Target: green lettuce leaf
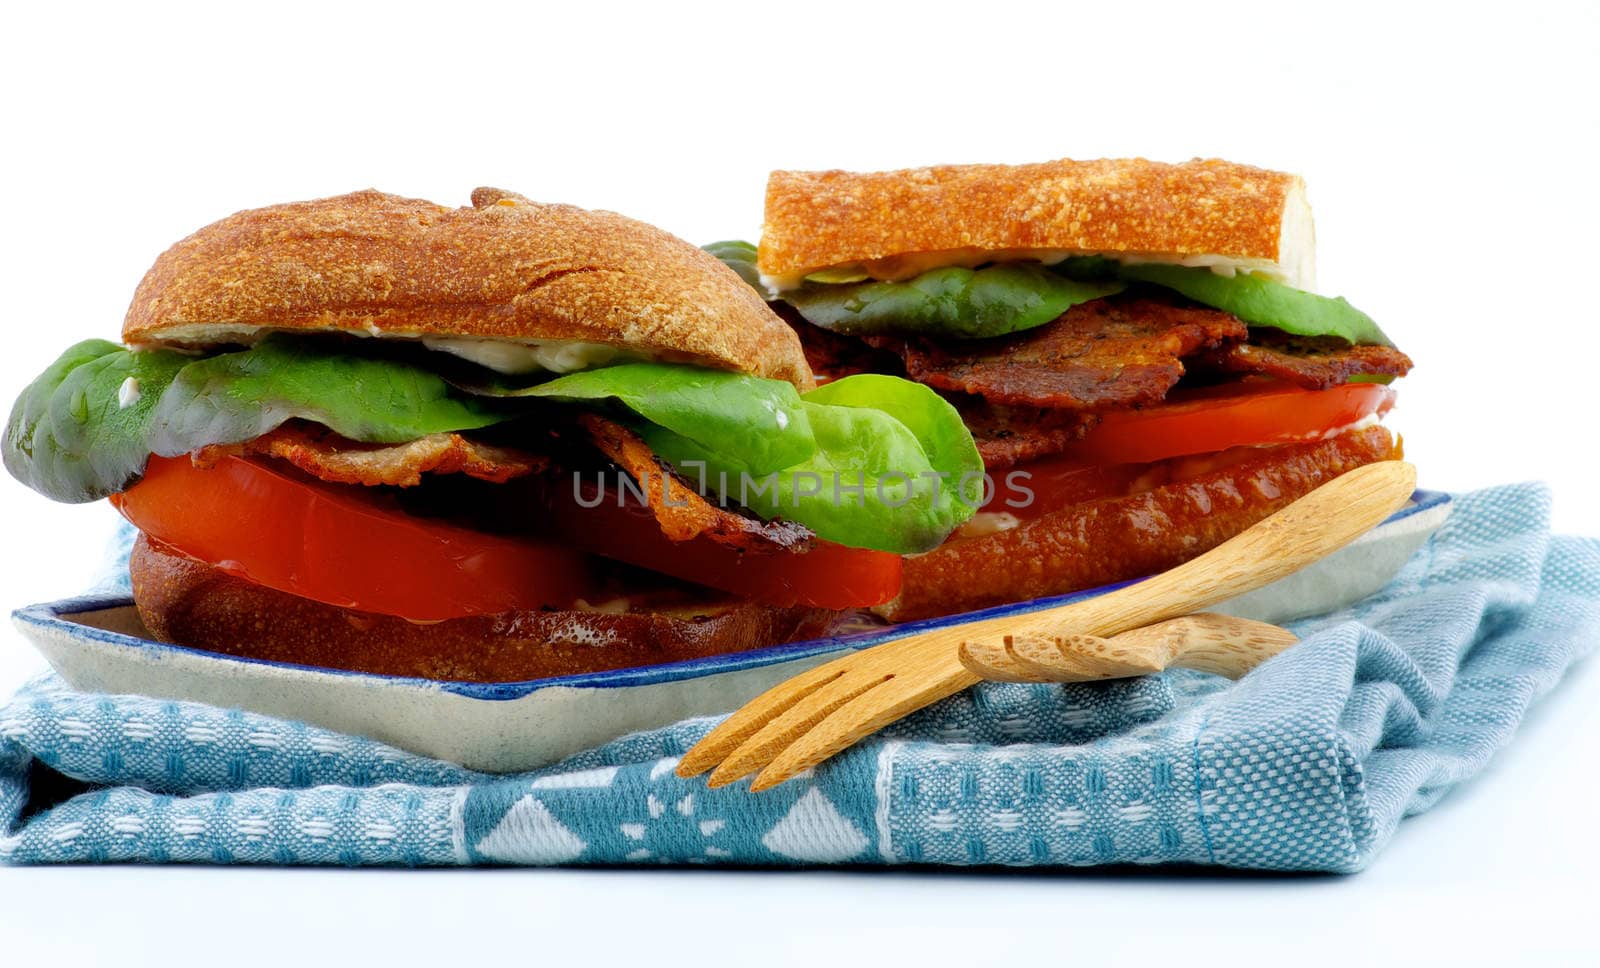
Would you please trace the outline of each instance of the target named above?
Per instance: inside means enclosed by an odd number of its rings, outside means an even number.
[[[809,519],[800,519],[815,531],[854,535],[852,544],[904,553],[924,552],[938,546],[951,531],[970,518],[982,502],[984,468],[975,444],[955,408],[926,386],[889,376],[863,374],[836,380],[804,395],[818,439],[818,456],[809,468],[830,483],[835,472],[844,484],[859,484],[867,496],[858,511],[848,499],[836,507],[831,500],[808,509]],[[792,495],[780,495],[779,504],[794,504]]]
[[[842,284],[863,282],[871,279],[870,274],[861,268],[845,266],[819,270],[804,276],[804,282],[835,284]]]
[[[350,439],[373,443],[401,443],[434,433],[481,428],[508,419],[514,411],[493,401],[453,392],[449,383],[428,370],[409,362],[353,355],[340,345],[273,335],[249,349],[196,360],[180,370],[154,412],[150,433],[151,451],[164,457],[187,453],[206,443],[232,443],[255,438],[294,418],[313,420]]]
[[[927,550],[973,513],[982,467],[969,434],[953,407],[925,387],[888,376],[861,376],[839,381],[802,396],[787,382],[679,365],[634,363],[574,373],[534,386],[467,395],[424,367],[401,360],[353,355],[348,346],[274,336],[246,350],[199,358],[163,350],[136,352],[99,340],[70,349],[24,392],[10,418],[4,444],[4,464],[24,483],[57,500],[80,503],[126,489],[142,474],[149,455],[178,456],[206,446],[247,441],[295,418],[313,421],[351,439],[377,443],[403,442],[433,433],[480,428],[514,417],[534,398],[585,406],[615,404],[625,408],[654,450],[688,476],[764,515],[790,518],[839,543],[902,553]],[[736,488],[743,478],[766,487],[741,496]],[[962,501],[957,491],[964,482],[973,501]]]
[[[708,452],[724,455],[725,465],[758,474],[787,467],[806,459],[814,450],[813,434],[798,392],[787,382],[709,369],[661,363],[633,363],[574,373],[531,387],[500,393],[508,397],[535,397],[583,404],[613,399],[651,423],[691,441]]]
[[[1304,291],[1253,274],[1220,275],[1208,269],[1166,265],[1118,265],[1117,272],[1121,278],[1154,284],[1171,289],[1195,301],[1232,314],[1251,325],[1269,327],[1302,336],[1337,336],[1353,344],[1394,346],[1376,322],[1341,297],[1331,298]]]
[[[845,378],[800,396],[789,383],[720,371],[662,364],[638,363],[576,373],[516,393],[575,402],[617,401],[644,421],[635,427],[653,450],[704,491],[741,504],[766,517],[781,517],[804,524],[825,539],[852,546],[903,553],[928,551],[975,511],[983,466],[968,431],[954,407],[926,387],[893,377],[866,375]],[[965,480],[969,502],[956,492]]]
[[[701,248],[716,257],[733,270],[750,286],[765,296],[767,291],[760,278],[760,274],[757,264],[757,245],[736,239],[711,243]]]
[[[974,270],[956,267],[934,269],[902,282],[868,282],[844,285],[809,285],[784,294],[784,298],[812,323],[826,329],[858,335],[892,332],[915,332],[961,339],[989,338],[1034,328],[1054,320],[1072,306],[1116,293],[1125,287],[1120,281],[1078,281],[1034,263],[1004,263]]]
[[[133,351],[105,341],[86,341],[69,349],[22,393],[8,421],[3,452],[5,466],[20,481],[55,500],[72,503],[91,501],[128,488],[141,476],[149,455],[176,456],[210,445],[237,443],[262,435],[294,416],[313,420],[353,439],[379,443],[402,442],[432,433],[481,427],[507,419],[512,413],[496,402],[451,395],[448,384],[425,370],[406,363],[356,357],[285,337],[272,337],[249,349],[202,359],[166,350]],[[137,393],[123,392],[131,377]]]
[[[15,478],[54,500],[71,503],[92,501],[121,490],[141,475],[149,454],[147,431],[153,410],[175,374],[193,358],[168,351],[131,352],[106,340],[88,340],[69,348],[21,394],[8,420],[3,451],[4,465]],[[124,408],[123,386],[131,377],[138,389],[137,398]]]
[[[1394,345],[1375,321],[1340,297],[1324,297],[1247,273],[1226,277],[1203,268],[1150,264],[1126,265],[1102,256],[1072,257],[1051,268],[1029,263],[1002,263],[979,269],[946,268],[931,270],[906,281],[843,283],[825,271],[808,278],[808,285],[782,296],[810,322],[827,329],[859,335],[892,332],[920,332],[965,339],[999,336],[1043,325],[1074,305],[1121,291],[1130,280],[1172,289],[1192,300],[1231,313],[1247,323],[1304,336],[1337,336],[1355,345]],[[704,247],[740,274],[753,287],[765,294],[756,265],[757,246],[747,242],[729,240]]]

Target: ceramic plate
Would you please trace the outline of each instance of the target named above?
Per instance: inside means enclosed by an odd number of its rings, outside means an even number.
[[[15,623],[65,680],[79,690],[192,700],[308,722],[485,771],[514,772],[536,768],[630,732],[735,708],[776,683],[844,651],[866,647],[913,632],[982,617],[1022,613],[1095,596],[1117,585],[987,610],[678,663],[513,683],[477,684],[373,675],[237,658],[151,641],[127,596],[78,598],[27,607],[14,613]],[[1449,495],[1418,490],[1409,505],[1347,548],[1288,578],[1219,606],[1216,610],[1278,623],[1339,608],[1379,590],[1449,515]]]

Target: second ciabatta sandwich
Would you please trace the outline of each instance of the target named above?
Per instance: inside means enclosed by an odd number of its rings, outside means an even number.
[[[931,549],[973,512],[928,480],[980,471],[977,453],[955,410],[925,387],[876,375],[816,388],[794,332],[716,259],[661,230],[624,217],[479,188],[470,207],[455,208],[369,191],[242,212],[199,230],[161,255],[139,286],[122,327],[126,346],[94,339],[68,349],[19,398],[6,429],[4,462],[14,476],[56,501],[110,499],[141,532],[131,560],[134,598],[147,629],[164,640],[252,658],[446,680],[517,680],[649,664],[758,647],[818,633],[838,611],[890,601],[899,591],[902,553]]]
[[[1363,463],[1400,457],[1399,444],[1377,421],[1395,402],[1387,383],[1412,366],[1373,320],[1344,301],[1316,295],[1313,221],[1301,178],[1214,159],[1171,164],[1129,159],[1015,165],[957,165],[875,173],[778,171],[770,175],[759,251],[727,243],[713,249],[769,295],[794,328],[820,381],[873,372],[905,376],[940,392],[962,413],[975,436],[992,484],[982,511],[939,549],[907,559],[904,591],[880,610],[897,620],[975,608],[1081,589],[1161,571],[1216,545],[1330,478]]]

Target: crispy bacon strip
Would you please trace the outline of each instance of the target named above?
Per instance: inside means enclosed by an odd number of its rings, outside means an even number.
[[[939,389],[969,393],[1001,405],[1102,410],[1146,405],[1160,401],[1185,370],[1182,357],[1195,367],[1227,373],[1260,375],[1289,381],[1309,389],[1326,389],[1359,374],[1403,376],[1413,367],[1409,356],[1391,346],[1352,346],[1339,338],[1297,336],[1267,328],[1251,329],[1224,312],[1148,297],[1098,300],[1075,307],[1057,321],[1016,336],[966,343],[919,338],[871,337],[864,340],[824,330],[804,321],[792,308],[780,303],[778,308],[799,335],[808,360],[819,375],[834,378],[860,372],[886,372],[909,377]],[[1041,430],[1022,447],[1028,457],[1059,450],[1061,434]],[[974,411],[972,426],[983,451],[987,421],[981,411]],[[1004,460],[1014,445],[1008,444],[984,453]],[[1007,430],[1020,428],[1022,421],[1006,418]]]
[[[682,542],[704,535],[721,544],[752,552],[805,551],[815,536],[807,528],[792,522],[760,520],[735,513],[714,505],[661,464],[645,442],[624,426],[597,414],[585,413],[577,419],[598,449],[640,484],[652,513],[666,536],[673,541]]]
[[[993,471],[1008,468],[1025,461],[1058,453],[1080,438],[1099,421],[1095,414],[1079,410],[1061,409],[1052,410],[1027,407],[1010,407],[991,404],[979,397],[962,395],[951,399],[973,436],[986,469]]]
[[[903,361],[893,352],[870,345],[856,336],[834,332],[812,324],[787,302],[772,303],[773,310],[789,324],[799,337],[802,349],[808,363],[818,380],[827,381],[862,373],[877,373],[905,376]]]
[[[384,445],[355,442],[314,424],[288,423],[269,433],[240,445],[205,447],[192,457],[197,466],[209,466],[225,455],[257,454],[286,460],[309,475],[328,482],[365,485],[416,486],[424,473],[461,473],[498,484],[545,468],[549,463],[546,457],[472,440],[453,433],[432,434],[402,444]]]
[[[1291,382],[1308,389],[1324,389],[1345,383],[1353,376],[1360,374],[1403,376],[1412,368],[1412,362],[1406,354],[1392,347],[1375,345],[1352,345],[1335,337],[1303,337],[1268,329],[1251,330],[1249,342],[1231,344],[1207,355],[1204,363],[1228,373],[1257,374]]]
[[[342,484],[416,486],[424,473],[461,473],[497,484],[534,473],[560,470],[550,457],[483,443],[454,434],[434,434],[395,446],[357,443],[314,424],[290,423],[244,444],[205,447],[191,457],[197,466],[209,466],[229,455],[260,455],[289,461],[302,471],[321,480]],[[794,522],[766,522],[715,506],[665,468],[640,438],[621,425],[595,414],[582,414],[578,421],[596,447],[640,484],[651,512],[667,537],[678,542],[704,535],[722,544],[750,552],[805,551],[815,538],[810,530]]]
[[[909,378],[941,390],[976,394],[997,405],[1093,410],[1119,409],[1158,403],[1185,373],[1181,359],[1248,336],[1246,325],[1232,315],[1212,309],[1177,305],[1150,298],[1107,298],[1080,304],[1046,325],[1013,336],[968,342],[868,337],[868,343],[900,353]]]

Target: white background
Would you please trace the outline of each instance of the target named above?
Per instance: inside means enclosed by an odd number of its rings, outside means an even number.
[[[0,182],[4,187],[0,390],[8,399],[72,341],[116,335],[134,284],[165,245],[232,210],[371,187],[462,205],[480,183],[642,217],[697,243],[758,234],[765,175],[771,167],[872,169],[933,163],[1140,155],[1165,160],[1214,155],[1305,174],[1316,210],[1322,291],[1352,297],[1418,361],[1393,418],[1427,487],[1454,490],[1538,477],[1554,485],[1558,528],[1600,534],[1592,450],[1600,327],[1597,295],[1600,18],[1593,4],[1056,3],[877,8],[865,3],[517,7],[214,3],[163,11],[30,3],[0,23]],[[151,869],[0,869],[0,943],[10,964],[140,961],[207,953],[248,963],[340,949],[470,963],[471,959],[792,962],[915,958],[985,964],[1012,957],[1232,960],[1264,955],[1344,962],[1451,949],[1471,960],[1562,951],[1574,959],[1593,922],[1590,879],[1600,855],[1593,827],[1600,674],[1591,662],[1535,711],[1517,744],[1482,777],[1403,830],[1369,872],[1348,879],[1122,875],[1007,876],[578,871],[414,873]],[[0,477],[0,605],[61,597],[82,587],[113,516],[106,506],[57,506]],[[41,665],[9,630],[0,637],[0,693]]]

